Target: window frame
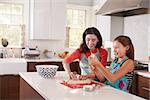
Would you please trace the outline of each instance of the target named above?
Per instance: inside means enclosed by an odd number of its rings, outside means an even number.
[[[92,7],[90,6],[84,6],[71,4],[67,4],[67,11],[68,9],[79,10],[84,10],[85,12],[85,30],[86,28],[86,27],[91,26],[92,26],[92,21],[94,20],[91,20],[93,16],[92,15]],[[69,37],[65,39],[68,39],[68,40],[66,40],[68,43],[65,43],[68,45],[64,45],[69,48],[70,48],[69,45],[69,41]],[[67,34],[66,36],[68,36]],[[68,26],[67,25],[67,27],[68,27]]]
[[[22,17],[21,20],[21,24],[13,24],[15,23],[7,24],[0,24],[1,25],[14,26],[20,27],[18,26],[20,26],[21,33],[18,35],[20,35],[20,39],[19,40],[21,41],[17,41],[21,43],[20,44],[16,46],[12,45],[9,45],[5,48],[22,48],[23,44],[24,46],[25,40],[25,24],[23,24],[24,22],[24,4],[20,3],[10,2],[12,3],[8,2],[0,2],[0,4],[7,4],[14,5],[18,5],[22,6],[22,13],[20,14],[12,14],[14,13],[6,14],[8,13],[4,14],[6,13],[2,14],[3,15],[8,15],[21,16]],[[0,44],[0,48],[3,48],[2,44],[1,46]],[[1,41],[0,40],[0,42],[1,42]]]

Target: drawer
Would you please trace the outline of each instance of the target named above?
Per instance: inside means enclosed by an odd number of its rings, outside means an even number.
[[[149,100],[150,98],[149,99],[150,89],[150,78],[146,78],[142,76],[138,76],[138,95]]]

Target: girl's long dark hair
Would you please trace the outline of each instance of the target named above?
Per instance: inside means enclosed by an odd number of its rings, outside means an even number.
[[[94,27],[90,27],[86,29],[83,34],[82,38],[82,42],[80,46],[80,51],[81,53],[85,53],[90,50],[89,49],[88,46],[87,48],[85,37],[86,39],[86,35],[91,34],[95,34],[97,36],[98,40],[97,44],[95,48],[101,48],[102,44],[102,40],[103,42],[102,37],[99,31],[97,31],[99,30]]]
[[[134,47],[131,40],[128,36],[124,36],[122,35],[117,37],[113,40],[116,41],[117,41],[121,43],[124,47],[129,46],[129,48],[126,52],[127,57],[128,57],[133,60],[134,60]]]

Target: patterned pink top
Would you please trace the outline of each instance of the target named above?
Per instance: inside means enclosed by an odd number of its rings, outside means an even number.
[[[81,54],[83,53],[80,52],[80,48],[79,48],[74,51],[74,52],[64,59],[65,64],[66,63],[70,63],[77,59],[79,59],[80,62],[81,58]],[[100,62],[105,66],[106,66],[108,53],[107,52],[105,49],[101,48],[98,49],[99,50],[100,56]],[[90,51],[88,51],[84,54],[88,57],[91,55]],[[96,49],[92,51],[92,53],[96,53],[97,51],[98,50]]]

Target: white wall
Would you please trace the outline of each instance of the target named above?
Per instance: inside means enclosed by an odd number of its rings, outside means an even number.
[[[96,23],[97,21],[96,25],[102,36],[104,42],[105,41],[110,41],[111,35],[110,37],[111,33],[110,35],[111,31],[111,17],[109,16],[105,16],[97,15],[97,19]]]
[[[149,45],[150,41],[149,40],[150,38],[147,37],[149,36],[148,33],[149,35],[148,31],[148,27],[149,25],[148,20],[150,16],[150,14],[144,14],[146,15],[141,15],[126,17],[124,19],[124,34],[130,36],[132,40],[135,50],[135,59],[139,59],[142,60],[140,59],[145,60],[142,58],[147,58],[148,56],[148,52],[150,52],[150,48],[148,51],[148,47],[150,47],[150,43]]]
[[[116,37],[123,34],[124,20],[124,18],[123,17],[111,16],[105,16],[97,15],[97,25],[96,23],[97,27],[101,33],[102,36],[104,41],[113,41],[115,37]]]
[[[123,30],[124,26],[124,18],[122,17],[115,16],[111,16],[111,33],[110,38],[111,36],[110,40],[113,41],[117,36],[125,34],[124,33],[124,28]]]

